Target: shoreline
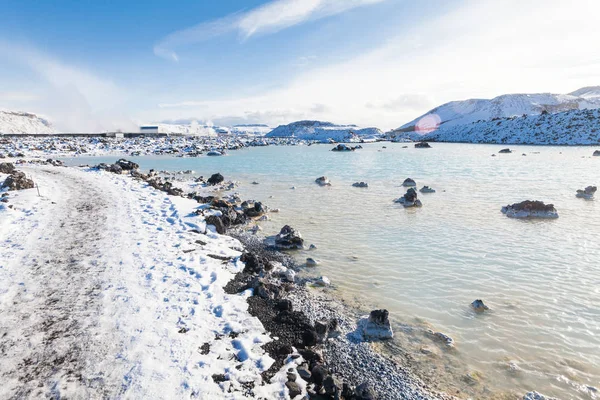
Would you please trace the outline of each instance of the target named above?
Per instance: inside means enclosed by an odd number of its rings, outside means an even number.
[[[291,300],[296,312],[291,324],[282,324],[273,318],[270,324],[263,318],[263,326],[270,329],[271,340],[262,346],[276,362],[263,375],[263,385],[279,385],[285,377],[285,371],[303,360],[315,361],[323,370],[323,381],[329,376],[337,389],[326,389],[341,394],[343,390],[351,390],[367,382],[377,394],[377,399],[411,398],[436,398],[445,399],[450,397],[429,391],[424,384],[407,369],[380,355],[368,343],[349,340],[354,318],[342,304],[324,296],[315,296],[302,286],[305,282],[301,281],[291,286],[289,296],[280,297],[277,302],[284,299]],[[289,348],[285,349],[288,354],[282,354],[280,344],[277,339],[273,341],[274,336],[281,338],[288,334],[291,339],[298,339],[299,331],[293,327],[298,320],[303,320],[312,327],[317,319],[334,318],[338,321],[337,335],[323,344],[301,345],[294,343],[299,352]],[[50,173],[57,182],[69,176],[77,176],[84,180],[87,175],[94,181],[110,184],[111,181],[131,181],[125,185],[138,186],[134,178],[123,175],[112,178],[108,172],[96,173],[73,167],[58,167],[34,162],[17,164],[17,168],[26,167],[27,172],[33,172],[33,178]],[[248,302],[250,314],[260,318],[265,316],[264,311],[275,311],[276,303],[260,301],[260,296],[244,294],[247,290],[238,288],[227,292],[234,296],[233,292],[242,294],[241,298]],[[239,270],[244,264],[239,262],[239,256],[216,256],[216,261],[227,263],[227,269],[231,269],[231,263],[238,265],[238,271],[231,280],[224,282],[226,288],[232,284],[243,271]],[[252,236],[246,236],[243,254],[250,247],[255,251],[268,253],[262,243],[252,243],[248,238],[257,239]],[[8,197],[11,204],[15,195],[19,206],[19,198],[26,193],[28,197],[35,196],[31,188],[29,192],[11,192]],[[217,374],[212,376],[216,384],[227,384],[232,377],[226,374],[222,376]],[[273,258],[291,264],[291,259],[282,254],[271,253]],[[295,379],[302,393],[306,393],[306,386],[296,373]],[[189,333],[188,327],[182,325],[178,333]],[[155,191],[141,181],[142,190]],[[225,238],[230,236],[235,243],[236,234],[230,235],[216,235]],[[41,192],[48,192],[48,184],[44,184]],[[351,359],[344,357],[337,357],[341,354],[352,355]],[[237,334],[231,337],[234,348]],[[322,382],[317,387],[322,390],[326,390]],[[213,342],[207,346],[209,350],[217,342]],[[78,196],[78,192],[70,193],[71,196]],[[189,234],[195,235],[193,228]],[[360,359],[360,367],[355,364]],[[291,380],[288,370],[288,382]],[[219,251],[230,250],[219,248]],[[342,379],[348,384],[343,385]],[[286,344],[291,344],[289,339]]]

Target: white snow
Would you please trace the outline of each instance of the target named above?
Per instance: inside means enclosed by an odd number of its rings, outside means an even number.
[[[591,145],[600,143],[600,109],[588,109],[584,110],[574,110],[558,113],[494,119],[490,121],[475,122],[470,124],[450,126],[444,125],[432,132],[423,135],[415,132],[407,133],[387,134],[388,139],[397,140],[409,139],[416,140],[428,140],[446,142],[486,143],[511,144],[566,145]]]
[[[248,313],[246,298],[250,293],[229,296],[222,288],[244,265],[235,258],[241,254],[242,246],[237,240],[207,230],[203,219],[191,212],[199,205],[191,200],[170,196],[125,177],[107,173],[55,167],[20,167],[40,186],[41,198],[34,189],[10,193],[8,207],[0,208],[0,355],[0,374],[3,378],[0,397],[139,398],[167,399],[180,398],[246,398],[244,384],[253,381],[257,386],[249,397],[286,398],[285,375],[287,364],[270,384],[264,386],[260,373],[269,368],[273,361],[260,347],[270,339],[259,320]],[[234,257],[230,263],[210,258],[209,254]],[[228,381],[218,384],[212,379],[212,374],[224,374]],[[204,343],[211,344],[206,355],[200,349]],[[192,233],[192,228],[204,233]]]
[[[580,89],[569,94],[553,94],[549,93],[527,94],[510,94],[502,95],[492,99],[472,99],[461,101],[455,101],[444,104],[401,126],[395,131],[408,132],[417,131],[426,132],[430,130],[432,125],[438,124],[443,127],[463,125],[479,121],[487,121],[492,119],[526,115],[538,115],[544,110],[551,113],[580,109],[591,109],[600,108],[600,87],[589,87]]]
[[[336,125],[330,122],[312,121],[299,121],[286,125],[282,125],[276,128],[266,135],[266,137],[292,137],[303,140],[312,140],[321,142],[325,142],[331,139],[337,142],[358,142],[362,140],[371,140],[382,136],[382,131],[377,128],[365,128],[361,129],[354,125]]]
[[[34,114],[23,112],[19,112],[0,110],[0,134],[53,134],[57,132],[48,121]]]

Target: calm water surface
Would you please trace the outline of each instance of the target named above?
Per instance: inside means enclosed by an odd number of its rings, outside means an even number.
[[[297,255],[301,261],[309,255],[322,261],[311,273],[330,277],[340,296],[353,302],[388,308],[398,325],[397,341],[409,350],[426,375],[433,376],[442,388],[480,399],[534,390],[565,399],[600,399],[600,365],[600,201],[587,201],[575,198],[575,191],[588,185],[600,185],[600,157],[591,158],[591,147],[542,147],[514,146],[515,153],[490,156],[503,146],[434,143],[432,149],[402,148],[402,144],[378,143],[352,153],[330,153],[331,146],[264,147],[236,151],[225,157],[181,158],[144,157],[135,159],[144,169],[192,170],[205,177],[217,171],[242,183],[238,190],[243,198],[254,198],[282,211],[261,225],[267,234],[274,233],[287,223],[299,229],[308,243],[314,243],[319,249]],[[499,212],[502,205],[533,198],[555,204],[561,218],[550,221],[522,221],[508,219]],[[392,201],[406,192],[400,185],[407,176],[416,180],[419,188],[426,184],[438,190],[435,194],[419,195],[424,205],[421,209],[405,209]],[[421,329],[429,327],[455,338],[456,349],[449,351],[426,338]],[[468,305],[479,297],[491,307],[491,312],[476,315]],[[334,186],[324,188],[315,185],[314,178],[327,175]],[[370,183],[367,189],[350,187],[356,180]],[[400,323],[418,327],[415,331],[402,331]],[[425,355],[419,350],[425,346],[434,353]],[[89,162],[81,157],[71,163]]]

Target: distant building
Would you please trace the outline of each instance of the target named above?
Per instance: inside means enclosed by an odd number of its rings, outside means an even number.
[[[157,126],[141,126],[140,129],[140,133],[145,134],[158,134],[159,132],[159,127]]]

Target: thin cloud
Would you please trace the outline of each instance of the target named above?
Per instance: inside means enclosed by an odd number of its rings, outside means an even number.
[[[274,33],[299,24],[339,14],[354,8],[380,3],[387,0],[275,0],[245,12],[240,12],[215,20],[201,23],[195,26],[171,33],[157,43],[154,47],[155,55],[175,61],[180,60],[175,49],[206,41],[225,34],[237,32],[240,40],[244,41],[255,35]]]

